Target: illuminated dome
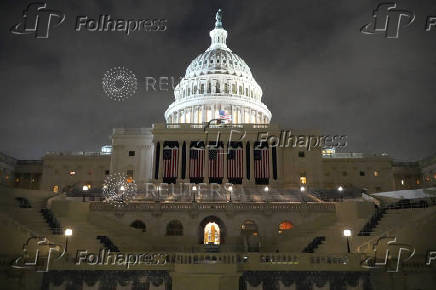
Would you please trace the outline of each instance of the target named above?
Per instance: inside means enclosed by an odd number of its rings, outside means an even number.
[[[243,59],[229,49],[226,44],[227,32],[222,26],[221,17],[221,9],[216,14],[215,28],[210,32],[211,44],[207,50],[194,59],[188,67],[185,75],[174,90],[175,100],[169,107],[165,113],[166,123],[201,123],[220,118],[220,114],[232,119],[232,123],[270,123],[271,114],[266,105],[261,102],[262,90],[253,77],[250,69]]]

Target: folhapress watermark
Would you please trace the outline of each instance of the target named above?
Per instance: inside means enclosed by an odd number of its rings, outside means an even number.
[[[412,11],[397,8],[397,3],[389,2],[391,3],[380,3],[375,10],[373,10],[372,18],[370,22],[362,27],[360,31],[365,34],[381,34],[388,38],[392,38],[396,39],[399,38],[399,33],[401,28],[405,28],[411,26],[414,22],[416,17],[414,12]],[[436,16],[427,16],[425,27],[425,31],[436,30]]]
[[[48,241],[46,237],[33,236],[29,238],[23,246],[23,254],[12,262],[11,267],[17,269],[33,269],[38,272],[45,272],[49,271],[50,265],[52,261],[60,260],[64,256],[65,252],[65,248],[62,246]]]
[[[70,17],[70,19],[75,19],[73,31],[80,32],[121,32],[128,36],[135,32],[161,32],[167,30],[167,19],[151,17],[147,18],[114,17],[107,14],[101,14],[96,17],[84,16],[80,16]],[[66,16],[64,12],[57,10],[48,8],[47,3],[37,2],[29,3],[23,13],[22,20],[11,28],[10,33],[18,35],[32,35],[36,38],[45,39],[49,37],[51,29],[59,26],[65,22]]]
[[[60,11],[49,9],[47,7],[47,3],[30,3],[27,7],[23,12],[23,17],[21,21],[10,29],[11,34],[24,35],[32,35],[36,38],[48,38],[49,36],[50,29],[56,27],[60,25],[64,22],[65,18],[65,14]]]
[[[407,262],[414,256],[416,251],[415,248],[410,245],[397,242],[397,237],[383,237],[378,239],[373,248],[374,256],[368,257],[362,261],[361,266],[364,268],[372,269],[379,268],[385,268],[387,272],[398,272],[402,262]],[[384,251],[380,250],[384,248]]]
[[[76,19],[75,31],[80,32],[80,31],[101,32],[122,32],[129,36],[133,32],[150,32],[167,31],[167,19],[113,19],[111,15],[101,15],[96,18],[92,18],[87,16],[78,16]]]
[[[91,253],[86,250],[81,250],[77,251],[75,262],[75,265],[84,265],[82,264],[93,266],[116,266],[125,267],[127,270],[134,266],[141,265],[165,265],[167,262],[167,255],[160,253],[132,253],[112,252],[109,250],[101,249],[98,254],[96,253]]]

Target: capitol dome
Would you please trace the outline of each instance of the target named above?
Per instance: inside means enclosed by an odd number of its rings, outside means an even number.
[[[226,44],[227,32],[222,26],[220,9],[216,16],[215,28],[210,32],[211,44],[208,49],[193,60],[186,70],[186,73],[174,90],[175,100],[165,112],[166,123],[203,123],[215,119],[225,118],[235,124],[248,123],[266,124],[270,122],[271,114],[266,105],[261,102],[262,90],[253,77],[250,69],[243,59],[229,49]]]

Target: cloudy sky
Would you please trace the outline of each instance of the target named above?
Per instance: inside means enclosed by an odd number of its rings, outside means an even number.
[[[381,35],[363,35],[359,29],[371,20],[372,12],[380,1],[351,1],[347,0],[327,1],[304,0],[296,1],[132,1],[48,1],[48,8],[61,11],[66,15],[65,23],[51,29],[49,39],[36,39],[31,35],[12,35],[9,30],[12,26],[22,21],[22,12],[30,2],[15,0],[2,0],[0,4],[0,86],[0,151],[21,159],[39,159],[46,151],[98,151],[101,145],[110,144],[111,128],[128,127],[151,127],[152,123],[163,122],[163,112],[173,100],[172,91],[146,92],[144,84],[144,77],[181,77],[192,59],[207,48],[210,41],[208,33],[213,27],[216,10],[222,7],[224,28],[229,32],[228,46],[246,61],[264,92],[263,100],[273,113],[273,121],[285,128],[318,128],[327,133],[348,135],[349,151],[379,153],[386,152],[400,160],[417,160],[436,152],[436,31],[425,32],[426,17],[436,14],[436,4],[433,0],[423,1],[398,1],[398,8],[414,12],[417,18],[410,26],[400,29],[399,39],[388,39]],[[96,18],[102,13],[120,19],[139,19],[158,18],[167,20],[167,30],[163,32],[134,32],[128,36],[121,32],[102,32],[74,31],[77,16]],[[104,95],[101,84],[103,73],[114,66],[124,66],[134,71],[139,80],[138,92],[125,103],[114,102]]]

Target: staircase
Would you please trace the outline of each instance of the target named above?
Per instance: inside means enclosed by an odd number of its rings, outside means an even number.
[[[320,245],[326,240],[325,236],[317,236],[304,248],[302,252],[305,253],[314,253],[314,252],[318,247]]]
[[[382,209],[377,209],[377,210],[373,215],[370,220],[366,223],[362,229],[358,234],[358,236],[371,236],[374,230],[377,226],[386,213],[386,209],[384,208],[380,208]]]

